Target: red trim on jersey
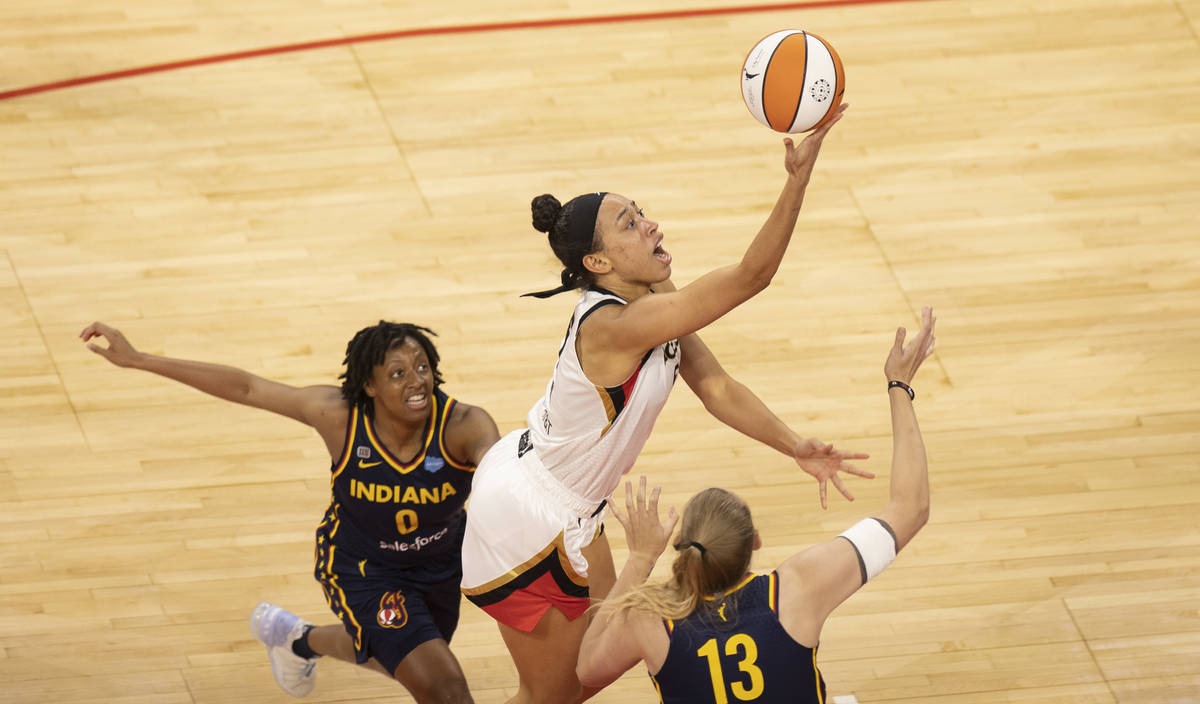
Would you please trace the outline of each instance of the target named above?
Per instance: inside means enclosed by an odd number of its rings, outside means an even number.
[[[641,371],[644,367],[646,361],[644,358],[630,378],[625,381],[620,387],[624,393],[624,397],[627,403],[631,395],[638,379]]]

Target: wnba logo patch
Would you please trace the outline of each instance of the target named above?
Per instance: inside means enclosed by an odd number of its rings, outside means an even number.
[[[381,598],[379,610],[377,614],[377,622],[381,627],[400,629],[407,623],[407,613],[404,606],[404,595],[399,591],[385,593]]]

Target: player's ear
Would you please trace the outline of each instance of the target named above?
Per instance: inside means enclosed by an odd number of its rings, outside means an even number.
[[[363,383],[363,390],[367,395],[369,397],[373,399],[376,394],[373,382],[373,379],[369,379]]]
[[[759,532],[755,529],[754,536],[753,547],[752,549],[756,551],[762,548],[763,543]]]
[[[601,275],[612,272],[612,264],[602,253],[598,252],[585,255],[581,261],[586,269],[594,274]]]

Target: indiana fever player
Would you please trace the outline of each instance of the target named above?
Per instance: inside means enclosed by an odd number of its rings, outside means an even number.
[[[273,673],[278,685],[293,696],[305,697],[314,687],[316,658],[325,655],[369,667],[396,679],[420,702],[472,702],[463,673],[448,645],[459,618],[462,539],[465,527],[464,505],[477,463],[499,437],[496,424],[484,409],[457,402],[442,391],[438,352],[428,336],[433,332],[420,326],[382,321],[359,331],[347,345],[341,387],[320,385],[299,388],[271,381],[233,367],[157,356],[137,351],[118,330],[97,321],[81,331],[82,341],[103,337],[109,346],[88,343],[87,347],[116,365],[156,373],[220,398],[280,414],[313,427],[324,441],[332,459],[332,501],[316,531],[316,576],[340,625],[312,625],[281,607],[262,602],[253,610],[249,623],[254,636],[267,646]]]
[[[835,538],[797,553],[768,575],[749,573],[751,552],[762,545],[745,501],[727,491],[713,487],[694,496],[684,508],[678,538],[670,538],[678,518],[671,509],[665,526],[658,518],[658,488],[646,500],[644,475],[635,502],[627,482],[624,515],[614,505],[612,510],[624,527],[631,554],[598,617],[590,624],[581,646],[577,674],[584,684],[601,688],[643,660],[664,704],[754,701],[763,704],[824,704],[826,687],[815,660],[823,623],[835,608],[886,568],[927,521],[929,509],[928,463],[913,406],[912,377],[934,346],[932,310],[926,307],[920,332],[904,346],[905,329],[900,328],[885,364],[894,444],[889,504]],[[669,541],[678,553],[666,583],[643,584]]]

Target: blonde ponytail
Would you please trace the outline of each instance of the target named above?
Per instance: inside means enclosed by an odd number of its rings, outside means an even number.
[[[686,505],[681,520],[680,535],[675,547],[678,552],[672,566],[672,575],[667,581],[642,585],[605,604],[603,608],[614,616],[630,610],[645,611],[666,619],[679,620],[695,612],[704,602],[704,597],[733,588],[747,572],[754,544],[755,531],[748,506],[737,496],[723,489],[709,488],[695,495]]]

